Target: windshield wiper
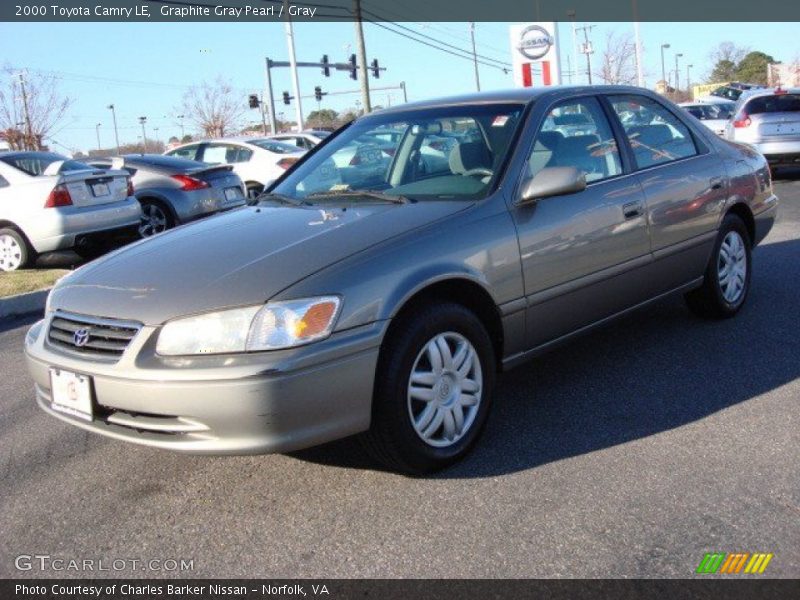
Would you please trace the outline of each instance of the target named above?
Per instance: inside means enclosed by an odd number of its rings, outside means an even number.
[[[264,201],[275,201],[293,206],[308,206],[309,203],[283,194],[273,193],[262,193],[255,199],[259,202]]]
[[[307,198],[348,198],[366,197],[399,204],[406,204],[412,201],[408,198],[400,195],[393,195],[378,191],[366,190],[345,190],[343,191],[337,191],[317,192],[310,194]]]

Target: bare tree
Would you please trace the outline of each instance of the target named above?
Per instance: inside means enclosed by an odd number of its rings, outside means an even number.
[[[0,72],[0,129],[13,149],[38,149],[42,147],[43,140],[53,135],[54,130],[63,119],[73,100],[59,93],[56,76],[16,70],[6,64]]]
[[[605,47],[601,59],[600,71],[596,73],[606,84],[620,84],[631,85],[637,82],[635,42],[629,33],[621,34],[611,31],[607,33]]]
[[[241,97],[228,82],[219,77],[212,82],[204,81],[201,85],[192,87],[184,94],[181,112],[207,137],[223,137],[226,133],[238,129],[246,108],[246,98]]]
[[[749,47],[740,47],[729,41],[726,41],[719,44],[715,49],[710,52],[708,64],[712,65],[705,78],[709,82],[716,82],[729,81],[735,78],[735,73],[737,66],[750,51]]]

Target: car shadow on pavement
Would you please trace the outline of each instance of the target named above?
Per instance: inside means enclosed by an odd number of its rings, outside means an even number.
[[[679,297],[663,300],[563,346],[499,377],[494,404],[483,438],[464,461],[432,477],[439,478],[480,478],[512,473],[639,439],[691,423],[734,405],[751,400],[800,377],[800,329],[798,289],[795,282],[800,280],[800,239],[763,245],[754,252],[754,276],[747,304],[735,319],[708,322],[690,314]],[[348,468],[379,468],[363,453],[354,437],[292,454],[298,460]]]

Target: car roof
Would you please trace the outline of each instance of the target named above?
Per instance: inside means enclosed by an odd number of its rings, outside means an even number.
[[[582,92],[595,94],[606,93],[634,93],[653,97],[654,92],[640,87],[616,85],[600,85],[586,86],[568,85],[566,86],[551,86],[535,88],[519,88],[466,94],[425,100],[388,107],[364,117],[369,118],[373,116],[406,112],[410,110],[474,104],[513,103],[519,103],[528,104],[538,99],[547,97],[555,99],[561,96],[568,96]]]

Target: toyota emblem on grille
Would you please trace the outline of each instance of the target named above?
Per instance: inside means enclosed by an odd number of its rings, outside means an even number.
[[[73,342],[76,347],[82,347],[86,345],[89,341],[90,334],[89,330],[85,328],[82,328],[75,331],[73,335]]]

